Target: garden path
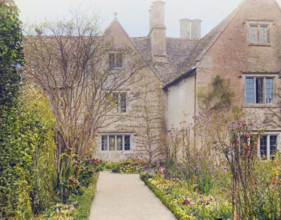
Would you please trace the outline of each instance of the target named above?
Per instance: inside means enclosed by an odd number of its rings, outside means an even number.
[[[93,203],[91,209],[89,220],[159,220],[174,220],[175,218],[173,215],[161,202],[140,179],[138,174],[116,174],[105,171],[106,172],[101,172],[98,180],[97,187],[96,195]]]

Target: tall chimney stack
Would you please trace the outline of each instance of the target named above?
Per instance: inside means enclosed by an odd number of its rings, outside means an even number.
[[[181,19],[180,22],[180,38],[189,39],[191,38],[191,20],[186,18],[185,19]]]
[[[199,40],[201,37],[201,20],[197,19],[193,19],[195,20],[191,20],[191,40]]]
[[[164,20],[165,20],[164,10],[166,9],[164,7],[165,3],[161,0],[156,0],[158,1],[154,1],[151,7],[150,12],[150,29],[149,34],[151,45],[151,49],[153,61],[158,62],[165,62],[167,61],[166,54],[166,29]]]

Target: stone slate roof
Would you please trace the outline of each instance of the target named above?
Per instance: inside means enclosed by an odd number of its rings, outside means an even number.
[[[183,62],[186,58],[190,56],[192,51],[198,42],[198,40],[193,40],[178,38],[167,38],[166,41],[167,58],[167,62],[152,62],[151,50],[151,46],[149,37],[136,37],[131,39],[135,46],[145,59],[150,62],[152,67],[160,79],[164,84],[169,82],[171,76],[175,76],[175,73],[177,73],[179,64]]]
[[[178,38],[167,38],[167,53],[168,63],[152,63],[151,50],[151,46],[150,42],[149,37],[145,37],[131,38],[136,47],[143,56],[147,61],[151,62],[151,66],[154,70],[164,85],[166,87],[173,83],[177,81],[188,72],[193,69],[198,61],[200,61],[205,54],[227,27],[241,7],[242,7],[243,3],[235,10],[225,19],[218,25],[207,34],[206,36],[199,40],[193,40]]]

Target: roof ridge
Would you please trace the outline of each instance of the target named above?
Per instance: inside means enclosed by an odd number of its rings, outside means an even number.
[[[234,10],[224,19],[207,34],[201,39],[199,40],[197,44],[194,48],[191,53],[191,56],[188,57],[181,63],[179,65],[178,71],[175,78],[172,79],[168,82],[165,84],[167,85],[171,82],[176,80],[180,77],[187,72],[188,72],[195,66],[196,62],[200,61],[202,58],[218,38],[224,31],[228,26],[236,15],[238,11],[242,8],[247,0],[243,0],[238,7]]]

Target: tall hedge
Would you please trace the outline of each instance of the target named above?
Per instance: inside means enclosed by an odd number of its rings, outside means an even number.
[[[54,121],[48,101],[41,93],[32,88],[23,88],[21,84],[21,78],[19,74],[19,69],[24,63],[22,44],[21,22],[18,18],[18,10],[16,6],[1,1],[0,6],[0,219],[32,219],[35,214],[39,213],[46,208],[52,203],[54,196],[53,189],[55,176],[54,159],[54,150],[55,148],[53,127]]]
[[[32,88],[22,90],[16,107],[7,108],[2,111],[2,117],[0,117],[0,202],[0,218],[11,218],[16,217],[20,219],[31,219],[33,215],[41,212],[50,206],[55,197],[54,193],[55,179],[54,155],[55,147],[53,126],[55,122],[48,100],[39,92]]]
[[[18,10],[16,6],[12,5],[8,5],[5,1],[1,1],[0,4],[0,105],[11,106],[16,100],[17,95],[19,88],[20,77],[18,73],[18,68],[23,65],[24,59],[22,44],[22,38],[21,23],[18,17]]]

